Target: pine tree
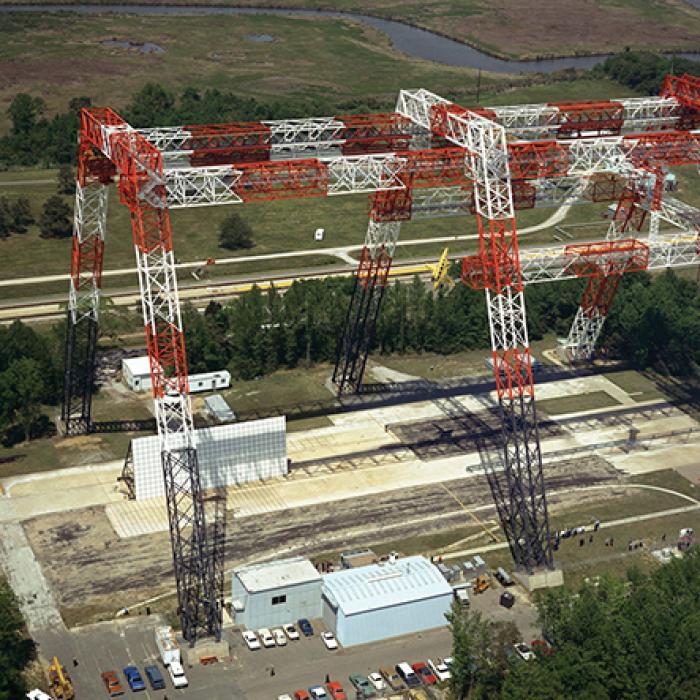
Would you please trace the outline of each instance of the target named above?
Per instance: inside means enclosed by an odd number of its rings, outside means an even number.
[[[39,223],[42,237],[53,238],[61,238],[70,236],[72,232],[71,211],[70,207],[66,204],[60,196],[54,195],[45,201]]]
[[[35,219],[32,213],[29,200],[25,197],[18,197],[10,208],[11,220],[11,230],[15,233],[25,233],[29,225],[35,223]]]

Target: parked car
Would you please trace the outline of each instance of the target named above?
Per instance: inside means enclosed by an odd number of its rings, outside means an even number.
[[[119,680],[116,672],[112,670],[101,673],[102,680],[110,697],[115,697],[124,694],[124,689]]]
[[[290,695],[286,694],[283,694],[278,696],[277,700],[292,700],[292,698]]]
[[[146,689],[145,683],[137,667],[132,665],[123,668],[123,672],[130,688],[133,692],[141,691]]]
[[[39,689],[33,689],[26,694],[26,698],[29,700],[54,700],[50,696]]]
[[[305,690],[297,690],[294,694],[294,700],[310,700],[310,696],[308,692]]]
[[[291,624],[286,624],[282,626],[282,628],[289,639],[293,641],[301,639],[299,633],[294,625],[290,623]]]
[[[378,691],[382,691],[386,690],[387,684],[379,672],[373,672],[368,674],[368,678],[373,687]]]
[[[183,688],[188,686],[188,681],[185,675],[184,670],[180,662],[173,661],[169,664],[168,668],[173,684],[176,688]]]
[[[320,685],[309,687],[309,694],[312,700],[328,700],[328,695],[324,687]]]
[[[439,659],[436,663],[432,659],[428,659],[428,665],[438,680],[439,681],[445,681],[451,679],[451,673],[447,665],[444,661]]]
[[[332,699],[333,700],[347,700],[347,696],[341,684],[337,681],[331,681],[327,684],[327,688]]]
[[[420,679],[411,666],[406,662],[401,662],[395,666],[395,670],[400,676],[409,688],[414,688],[421,685]]]
[[[338,649],[338,643],[334,635],[331,632],[327,631],[321,634],[322,640],[326,647],[330,650],[334,650]]]
[[[278,646],[283,646],[287,644],[287,636],[281,628],[276,628],[271,631],[275,642]]]
[[[393,669],[387,667],[379,668],[379,672],[381,673],[391,690],[398,692],[406,689],[406,685],[399,674]]]
[[[275,640],[268,628],[262,628],[257,631],[257,633],[262,643],[265,648],[270,648],[275,647]]]
[[[417,662],[412,665],[413,670],[422,682],[427,685],[435,685],[437,682],[437,678],[428,666],[423,662]]]
[[[525,643],[521,642],[513,645],[513,647],[519,656],[525,661],[529,661],[535,659],[535,654]]]
[[[261,648],[261,644],[257,636],[254,631],[250,630],[243,630],[242,633],[242,637],[247,646],[251,650],[257,650]]]
[[[362,695],[363,698],[370,698],[375,696],[375,692],[370,683],[367,677],[361,674],[354,674],[349,676],[349,680],[356,689],[358,693]]]
[[[313,635],[314,631],[312,626],[308,619],[303,618],[299,619],[297,623],[299,628],[304,635],[304,636],[308,637]]]
[[[164,689],[166,686],[165,681],[158,667],[154,665],[149,665],[144,668],[145,673],[151,686],[155,690]]]

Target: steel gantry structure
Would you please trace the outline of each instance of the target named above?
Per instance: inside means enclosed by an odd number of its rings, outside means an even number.
[[[591,350],[621,275],[634,270],[697,262],[697,211],[662,195],[660,167],[700,163],[700,81],[687,76],[669,76],[660,97],[491,108],[463,108],[425,90],[402,90],[393,113],[135,130],[109,108],[82,110],[68,317],[62,427],[67,434],[89,433],[109,184],[118,179],[121,202],[130,208],[169,515],[174,566],[183,633],[191,643],[202,634],[221,634],[223,552],[219,524],[208,522],[197,459],[168,209],[250,203],[255,201],[367,193],[372,197],[370,219],[333,376],[339,394],[359,390],[402,222],[416,217],[471,213],[477,217],[479,252],[463,260],[462,280],[486,293],[498,400],[502,419],[502,464],[489,475],[496,506],[517,568],[529,572],[552,563],[523,291],[524,284],[577,276],[590,279],[569,340],[574,358]],[[619,205],[606,240],[587,248],[576,246],[520,252],[514,211],[566,202],[617,201]],[[647,244],[628,237],[648,220],[651,230]],[[660,221],[680,229],[672,236],[659,236]]]

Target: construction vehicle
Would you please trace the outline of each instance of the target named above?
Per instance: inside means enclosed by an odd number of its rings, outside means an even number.
[[[488,576],[478,576],[474,582],[473,587],[473,592],[475,595],[483,592],[490,587],[490,582]]]
[[[75,696],[75,692],[70,678],[56,656],[53,656],[48,669],[48,676],[50,688],[56,700],[72,700]]]

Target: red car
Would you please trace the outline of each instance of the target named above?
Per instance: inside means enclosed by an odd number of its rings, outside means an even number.
[[[102,680],[110,697],[118,696],[123,694],[124,690],[115,671],[106,671],[101,674]]]
[[[340,683],[336,681],[332,681],[326,684],[326,685],[332,700],[347,700],[347,696],[344,691]]]
[[[310,700],[310,696],[308,692],[305,690],[297,690],[294,694],[294,700]]]
[[[545,656],[550,656],[552,653],[552,649],[550,645],[544,640],[540,639],[534,639],[531,644],[531,648],[533,651],[542,653]]]
[[[435,685],[437,682],[437,678],[428,666],[423,662],[417,662],[412,665],[413,670],[422,682],[427,685]]]

